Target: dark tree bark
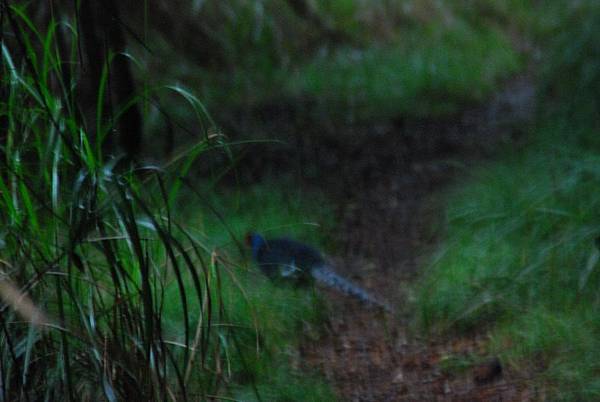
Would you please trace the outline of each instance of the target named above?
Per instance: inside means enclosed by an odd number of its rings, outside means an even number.
[[[88,78],[88,87],[93,95],[92,101],[97,100],[103,67],[109,62],[108,57],[111,52],[117,55],[109,66],[109,78],[106,96],[104,100],[105,115],[96,117],[105,120],[114,118],[114,111],[122,107],[135,96],[135,86],[128,59],[119,53],[125,52],[126,44],[119,16],[119,11],[114,0],[107,0],[103,2],[95,2],[91,0],[85,0],[81,2],[79,29],[82,34],[87,62],[84,68],[89,71]],[[142,118],[138,108],[136,103],[127,109],[120,117],[117,123],[118,143],[129,160],[133,160],[139,154],[142,144]],[[115,151],[115,140],[110,134],[103,148],[111,152]]]

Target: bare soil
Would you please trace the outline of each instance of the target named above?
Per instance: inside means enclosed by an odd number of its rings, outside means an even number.
[[[328,327],[319,339],[307,339],[301,346],[301,359],[309,369],[320,371],[332,384],[341,401],[525,401],[539,399],[529,382],[493,356],[487,356],[485,329],[469,335],[422,339],[410,330],[415,315],[411,308],[415,286],[432,251],[441,239],[443,214],[439,198],[451,183],[467,175],[469,169],[494,154],[498,148],[508,146],[518,151],[521,135],[533,114],[534,92],[529,76],[523,75],[510,80],[500,92],[483,104],[469,107],[455,116],[430,120],[400,120],[378,127],[357,129],[342,146],[312,137],[299,145],[311,150],[304,155],[322,171],[328,171],[324,183],[322,175],[318,182],[338,203],[340,227],[335,236],[340,248],[334,258],[338,271],[394,306],[395,314],[387,314],[325,289],[330,311]],[[443,368],[448,357],[466,357],[481,356],[481,360],[459,371]]]

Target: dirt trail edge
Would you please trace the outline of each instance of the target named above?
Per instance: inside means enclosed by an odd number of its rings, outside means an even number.
[[[485,333],[457,338],[423,341],[410,334],[409,326],[411,313],[408,309],[411,291],[426,256],[439,240],[431,227],[442,216],[433,199],[468,167],[490,154],[503,142],[518,148],[520,133],[533,114],[534,92],[529,76],[522,75],[508,81],[502,90],[484,104],[472,107],[450,118],[431,120],[398,121],[383,128],[377,128],[333,160],[342,175],[332,180],[343,184],[331,187],[332,196],[339,201],[341,224],[337,241],[342,247],[335,261],[339,271],[380,298],[389,302],[398,311],[393,317],[326,290],[331,312],[326,332],[317,340],[308,339],[300,346],[301,361],[310,369],[320,371],[330,382],[338,394],[340,401],[519,401],[535,399],[526,382],[493,360],[458,374],[445,372],[440,364],[445,357],[481,353]]]

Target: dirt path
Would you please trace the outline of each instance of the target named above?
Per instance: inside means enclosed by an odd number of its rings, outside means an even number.
[[[534,399],[526,384],[498,362],[492,360],[458,374],[445,372],[440,364],[444,357],[483,353],[483,334],[453,339],[423,341],[413,336],[409,331],[411,289],[426,256],[439,239],[430,227],[441,217],[434,198],[467,167],[494,151],[498,144],[509,141],[516,147],[523,124],[533,113],[533,88],[527,76],[521,76],[509,81],[503,90],[485,104],[468,109],[459,115],[436,121],[401,121],[378,129],[332,156],[324,145],[319,147],[323,165],[332,160],[331,171],[341,172],[341,177],[333,178],[327,187],[339,202],[341,226],[337,241],[342,247],[336,260],[341,272],[395,307],[397,314],[393,317],[363,306],[343,296],[327,291],[331,314],[327,332],[317,341],[308,340],[302,345],[301,354],[308,367],[321,371],[335,388],[341,401],[518,401]]]

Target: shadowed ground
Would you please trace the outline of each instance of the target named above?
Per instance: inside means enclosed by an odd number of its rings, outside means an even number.
[[[520,134],[533,113],[534,92],[527,76],[520,76],[506,83],[503,90],[485,104],[469,108],[461,114],[440,120],[404,121],[378,128],[379,132],[358,141],[334,157],[321,149],[321,153],[336,161],[330,170],[341,173],[325,185],[339,202],[341,222],[337,243],[342,246],[336,259],[338,270],[382,299],[389,301],[398,311],[397,316],[393,318],[333,292],[326,291],[331,309],[330,321],[326,333],[318,340],[308,340],[303,344],[301,352],[307,365],[322,372],[333,385],[342,401],[519,401],[537,398],[524,379],[519,378],[493,360],[470,368],[460,375],[444,372],[440,364],[443,357],[482,352],[483,333],[460,338],[423,341],[411,335],[408,328],[410,312],[405,307],[424,260],[439,238],[431,229],[442,216],[434,198],[451,182],[504,142],[518,148]]]

